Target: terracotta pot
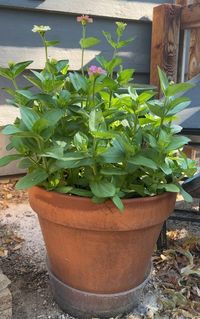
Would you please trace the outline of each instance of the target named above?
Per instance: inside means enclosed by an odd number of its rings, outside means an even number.
[[[144,282],[149,273],[150,262],[152,253],[163,224],[173,210],[176,197],[176,193],[165,193],[158,196],[123,200],[125,209],[121,214],[111,201],[100,204],[95,204],[90,199],[50,192],[38,187],[34,187],[29,190],[29,200],[31,206],[38,216],[47,250],[49,267],[55,293],[60,294],[57,299],[63,309],[69,311],[74,315],[85,317],[92,315],[104,315],[116,314],[118,310],[128,310],[136,302],[130,300],[131,292]],[[112,302],[109,303],[109,307],[101,311],[102,297],[97,302],[98,306],[88,306],[84,304],[91,296],[110,297],[123,295],[127,293],[128,299],[120,306],[120,299],[114,309],[110,309]],[[62,290],[66,297],[58,292]]]

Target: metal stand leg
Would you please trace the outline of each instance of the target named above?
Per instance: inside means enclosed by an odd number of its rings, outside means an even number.
[[[167,237],[166,230],[167,232],[166,226],[166,222],[164,222],[163,227],[159,236],[157,243],[157,249],[162,251],[163,249],[167,249]]]

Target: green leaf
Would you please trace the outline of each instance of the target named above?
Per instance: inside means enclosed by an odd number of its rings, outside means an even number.
[[[78,195],[76,196],[88,197],[92,197],[92,195],[93,195],[91,191],[79,188],[74,188],[71,190],[71,194]]]
[[[100,43],[100,40],[98,38],[94,37],[89,37],[85,38],[82,38],[80,41],[81,48],[85,49],[88,48],[89,48],[96,45]]]
[[[29,76],[24,76],[25,80],[26,79],[33,84],[35,84],[33,85],[40,89],[42,89],[43,85],[42,83],[38,78]]]
[[[107,76],[104,75],[104,79],[103,79],[101,84],[100,85],[102,86],[103,90],[104,88],[109,89],[112,91],[117,89],[119,85],[116,81]]]
[[[10,124],[3,128],[3,130],[1,132],[5,135],[10,135],[15,134],[23,131],[14,125]]]
[[[121,65],[122,61],[122,59],[118,57],[113,58],[111,61],[110,61],[106,63],[106,69],[109,73],[113,72],[116,67],[120,65]]]
[[[116,48],[117,43],[114,41],[113,40],[110,33],[108,32],[102,31],[104,32],[102,32],[108,43],[114,48]]]
[[[89,184],[93,194],[97,197],[102,198],[106,198],[113,197],[115,195],[116,191],[115,187],[112,183],[102,180],[100,181],[94,181]]]
[[[32,165],[33,167],[33,163],[29,158],[25,158],[23,159],[19,162],[19,163],[18,167],[22,169],[26,169],[31,167]]]
[[[148,105],[148,107],[151,112],[152,113],[158,116],[159,117],[163,117],[164,113],[165,113],[165,109],[160,101],[149,101],[147,105]]]
[[[50,126],[50,122],[47,120],[43,118],[41,118],[37,120],[34,124],[32,128],[33,131],[39,134],[45,129],[49,127]]]
[[[184,136],[173,136],[170,143],[169,143],[165,149],[166,153],[167,152],[171,151],[176,150],[182,147],[190,141],[190,139]]]
[[[74,143],[77,149],[78,150],[82,151],[86,151],[87,150],[88,142],[88,138],[85,134],[81,132],[77,132],[74,137]]]
[[[169,105],[170,110],[168,111],[167,115],[170,116],[175,114],[181,111],[190,105],[191,101],[189,98],[185,97],[179,97],[181,98],[177,98],[172,101]]]
[[[16,90],[16,92],[17,94],[26,98],[29,100],[34,100],[35,99],[35,95],[30,91],[26,90]]]
[[[179,188],[181,194],[186,202],[191,203],[193,202],[193,199],[191,195],[187,192],[180,186],[180,190]]]
[[[185,83],[181,83],[170,85],[168,86],[166,92],[165,91],[166,96],[173,96],[178,94],[183,93],[190,89],[194,87],[194,85],[193,84],[184,82]]]
[[[44,150],[44,151],[41,155],[41,156],[46,157],[54,158],[55,159],[59,159],[63,158],[63,156],[64,148],[61,146],[55,145],[57,146],[52,146]]]
[[[106,199],[104,198],[99,198],[95,196],[92,197],[92,202],[97,203],[95,204],[100,204],[104,202],[105,202]]]
[[[111,131],[104,131],[106,132],[98,131],[91,131],[91,135],[96,138],[103,139],[111,139],[115,137],[116,135],[117,134]]]
[[[59,43],[59,41],[54,40],[56,41],[49,41],[45,40],[45,43],[47,47],[52,46],[58,45]]]
[[[167,175],[170,175],[172,173],[172,169],[165,163],[162,163],[160,166],[161,170]]]
[[[105,131],[105,124],[103,115],[101,110],[97,111],[99,110],[94,109],[90,112],[89,119],[89,128],[91,132],[99,131],[101,128],[101,131],[103,131],[103,127]]]
[[[69,60],[59,60],[56,64],[56,68],[58,72],[61,72],[64,76],[67,72],[69,67]]]
[[[115,175],[119,176],[126,175],[129,173],[124,170],[116,167],[111,168],[109,167],[107,168],[102,168],[100,171],[101,174],[111,176]]]
[[[38,114],[34,111],[33,110],[33,109],[26,107],[20,107],[20,110],[21,118],[24,123],[29,130],[32,130],[32,128],[35,122],[40,118]]]
[[[35,76],[35,77],[41,81],[41,83],[45,82],[45,79],[42,73],[43,72],[34,71],[36,70],[31,70],[31,71]]]
[[[83,76],[76,72],[72,73],[70,73],[69,76],[72,83],[76,91],[78,91],[82,89],[83,91],[87,91],[88,87],[88,85],[87,80]]]
[[[0,159],[0,167],[8,165],[10,162],[17,160],[23,156],[20,154],[12,154],[10,155],[5,156],[1,158]]]
[[[49,122],[49,126],[55,126],[58,122],[64,115],[64,111],[60,109],[54,109],[56,110],[51,110],[46,112],[43,116],[42,119],[47,120]]]
[[[115,147],[110,147],[107,151],[99,155],[100,161],[104,163],[119,163],[123,161],[125,157],[125,153],[123,152],[119,149]]]
[[[134,74],[134,69],[127,69],[123,70],[118,73],[118,77],[117,79],[120,84],[120,85],[124,85],[128,83],[131,79],[132,81],[133,72]]]
[[[158,189],[159,188],[160,189],[164,189],[169,192],[173,192],[178,193],[179,191],[179,187],[177,185],[170,183],[168,184],[163,184],[159,185]]]
[[[62,105],[60,106],[64,107],[68,104],[71,97],[71,93],[67,90],[62,90],[59,95],[59,97],[57,101],[58,101],[59,105]]]
[[[169,82],[165,72],[163,70],[162,71],[158,65],[158,72],[161,88],[164,94],[169,85]]]
[[[141,105],[142,104],[148,101],[154,96],[155,96],[156,93],[153,91],[149,91],[151,90],[143,92],[138,96],[138,101]]]
[[[67,161],[76,160],[84,159],[88,156],[83,152],[66,152],[68,153],[64,153],[64,157],[62,159],[63,161]]]
[[[9,151],[13,149],[14,147],[12,143],[10,143],[6,145],[6,150]]]
[[[134,41],[134,37],[131,37],[125,40],[119,41],[119,42],[116,46],[117,49],[119,49],[129,44]]]
[[[157,169],[157,165],[153,160],[143,156],[144,155],[137,155],[133,157],[128,160],[129,163],[136,165],[143,166],[153,169]]]
[[[16,96],[16,92],[13,88],[12,90],[9,86],[9,88],[2,88],[2,90],[4,90],[6,92],[10,95],[14,97]]]
[[[130,187],[130,189],[122,189],[123,192],[128,193],[135,193],[140,195],[141,196],[145,196],[145,190],[144,185],[135,184],[131,184]]]
[[[26,67],[30,65],[33,61],[25,61],[17,63],[16,63],[12,69],[12,71],[14,75],[14,77],[16,77],[23,72],[26,68]]]
[[[106,66],[108,62],[103,56],[99,55],[95,57],[97,58],[96,59],[98,63],[102,66],[102,68],[106,69]]]
[[[70,193],[73,188],[72,186],[61,186],[59,187],[58,187],[54,190],[57,192],[62,193],[66,193],[64,194],[69,193]]]
[[[124,207],[123,203],[119,197],[119,196],[116,195],[112,197],[112,200],[116,207],[122,212],[124,211]]]
[[[120,38],[121,38],[127,25],[126,23],[120,22],[116,21],[118,22],[115,22],[117,26],[116,31],[117,36]]]
[[[17,183],[15,187],[17,188],[15,189],[26,189],[36,185],[38,185],[40,184],[48,178],[48,174],[47,173],[44,169],[40,168],[37,168],[30,173],[20,179]]]
[[[1,76],[6,78],[10,80],[12,80],[14,76],[13,75],[12,71],[10,69],[6,68],[4,68],[0,67],[0,74]]]
[[[56,161],[56,165],[61,168],[76,168],[81,167],[79,168],[86,166],[92,166],[94,163],[93,159],[89,157],[86,158],[78,160],[58,160]]]

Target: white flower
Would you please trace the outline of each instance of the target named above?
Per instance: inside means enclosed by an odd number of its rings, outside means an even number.
[[[41,26],[35,25],[34,25],[32,31],[32,32],[45,33],[46,31],[50,31],[52,29],[48,26],[46,26],[40,25]]]

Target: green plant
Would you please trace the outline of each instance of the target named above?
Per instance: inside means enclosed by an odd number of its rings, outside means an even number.
[[[174,84],[169,82],[164,72],[158,69],[163,96],[160,100],[154,98],[156,92],[146,91],[140,94],[129,85],[126,94],[119,94],[119,89],[127,85],[132,79],[134,69],[123,69],[122,60],[118,54],[118,50],[134,39],[121,40],[126,24],[116,21],[116,40],[107,32],[102,32],[113,51],[111,61],[100,55],[95,58],[101,67],[91,66],[86,73],[83,67],[84,50],[100,42],[94,37],[86,38],[86,27],[88,22],[92,22],[88,15],[77,18],[83,28],[83,36],[80,42],[82,53],[81,73],[68,71],[69,65],[68,60],[61,60],[49,59],[47,50],[49,45],[56,45],[56,41],[46,41],[45,34],[49,27],[35,25],[33,31],[38,32],[44,44],[46,61],[44,69],[40,72],[32,70],[32,76],[24,76],[38,90],[35,94],[30,87],[21,89],[17,87],[16,77],[24,71],[31,61],[14,64],[10,63],[8,68],[0,68],[0,74],[13,82],[14,88],[5,89],[13,97],[9,102],[20,109],[21,118],[17,118],[14,124],[4,127],[3,133],[12,137],[7,149],[16,149],[16,154],[6,156],[0,159],[0,166],[6,165],[14,160],[20,160],[19,166],[28,170],[27,175],[21,178],[15,186],[19,189],[23,189],[38,185],[50,191],[54,190],[58,192],[90,197],[98,204],[110,198],[119,209],[123,210],[122,198],[152,196],[166,191],[173,192],[180,192],[188,201],[192,198],[184,191],[179,183],[184,177],[193,175],[196,171],[195,162],[187,158],[182,151],[183,146],[189,142],[188,138],[178,134],[182,127],[172,124],[176,114],[190,104],[189,98],[176,96],[189,89],[192,85],[186,83]]]

